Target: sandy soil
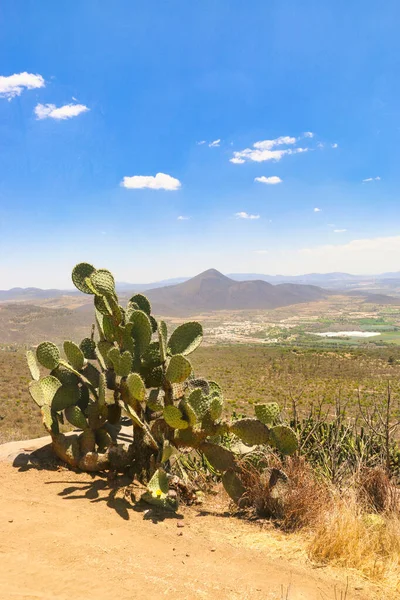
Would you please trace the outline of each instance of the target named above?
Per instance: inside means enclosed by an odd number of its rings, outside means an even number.
[[[78,474],[56,466],[52,469],[17,461],[19,467],[0,459],[0,598],[6,600],[79,600],[116,598],[122,600],[170,598],[179,599],[284,600],[367,600],[389,598],[388,594],[350,573],[340,570],[315,568],[307,560],[302,539],[272,531],[269,526],[244,522],[228,515],[226,498],[222,497],[218,506],[212,498],[200,507],[182,509],[180,516],[164,515],[135,505],[120,481],[110,483],[103,477]]]

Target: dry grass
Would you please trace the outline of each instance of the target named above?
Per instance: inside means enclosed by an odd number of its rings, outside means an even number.
[[[381,514],[383,511],[394,512],[398,511],[398,495],[396,486],[392,482],[385,467],[380,467],[369,468],[365,467],[356,475],[354,485],[356,493],[357,502],[368,511],[375,511]]]
[[[320,514],[319,519],[313,531],[309,545],[309,552],[310,558],[319,563],[357,569],[365,576],[374,580],[382,581],[400,591],[400,517],[398,513],[390,512],[379,515],[375,513],[365,513],[357,499],[355,494],[348,494],[345,498],[338,495],[327,510]]]

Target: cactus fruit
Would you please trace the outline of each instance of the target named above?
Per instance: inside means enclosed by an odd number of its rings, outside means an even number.
[[[178,326],[172,334],[168,342],[168,353],[171,355],[175,355],[179,354],[183,355],[187,355],[194,351],[201,343],[203,338],[203,329],[200,323],[196,322],[188,322],[179,326]]]
[[[274,402],[270,402],[272,403],[260,404],[255,405],[255,414],[259,421],[266,425],[274,425],[278,421],[280,413],[280,409],[278,404]]]
[[[51,370],[57,367],[60,361],[61,356],[58,347],[54,344],[50,342],[43,342],[36,348],[36,357],[39,363],[44,367]]]
[[[248,418],[237,421],[230,426],[230,432],[237,436],[245,444],[250,446],[267,444],[269,440],[269,430],[264,424],[257,420]]]
[[[297,450],[298,446],[298,441],[295,432],[289,427],[281,425],[270,428],[270,434],[269,443],[277,449],[283,454],[288,455],[293,454]]]
[[[192,370],[191,363],[182,355],[177,354],[171,357],[166,372],[166,376],[167,380],[171,383],[180,383],[186,380],[189,376]]]

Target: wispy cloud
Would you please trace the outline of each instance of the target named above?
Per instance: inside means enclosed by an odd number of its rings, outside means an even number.
[[[218,139],[213,141],[208,144],[210,148],[211,147],[219,147],[220,145],[221,139]]]
[[[320,212],[323,210],[317,207],[315,207],[314,210],[314,212],[318,213],[316,212]]]
[[[338,147],[338,143],[332,143],[331,146],[333,149],[337,149]]]
[[[64,120],[72,118],[77,116],[90,110],[87,106],[80,104],[68,104],[57,108],[55,104],[38,104],[35,108],[34,112],[38,120],[40,120],[49,118],[59,120]]]
[[[130,189],[141,189],[145,188],[157,190],[166,190],[171,191],[178,190],[181,186],[181,182],[177,179],[167,174],[162,173],[158,173],[154,176],[140,176],[138,175],[129,177],[125,176],[120,186]]]
[[[198,145],[203,145],[207,142],[205,140],[202,140],[195,143]]]
[[[272,176],[268,177],[265,176],[255,177],[254,181],[269,185],[275,185],[281,183],[282,183],[282,179],[280,177],[276,176]]]
[[[267,250],[255,250],[254,253],[263,255],[264,254],[269,254],[269,251]]]
[[[246,148],[241,151],[235,151],[230,161],[235,164],[242,164],[247,161],[261,162],[273,160],[278,161],[284,156],[286,155],[304,152],[308,150],[307,148],[290,148],[276,149],[282,146],[293,146],[298,141],[297,138],[288,136],[281,136],[273,140],[265,140],[254,143],[252,148]]]
[[[366,182],[379,181],[381,180],[381,177],[379,176],[375,177],[370,177],[362,180],[362,182]]]
[[[304,133],[304,137],[307,138],[312,138],[314,137],[314,133],[309,131],[305,132]]]
[[[334,231],[333,229],[334,233],[343,233],[347,231],[347,229],[334,229]]]
[[[180,221],[185,221],[190,219],[190,217],[181,215],[177,217],[177,220]]]
[[[45,87],[45,82],[43,77],[38,74],[32,74],[27,72],[23,72],[18,74],[14,74],[9,76],[0,76],[0,97],[4,97],[10,100],[15,97],[21,95],[22,91],[27,90]]]
[[[235,216],[240,219],[248,219],[252,220],[259,219],[260,217],[260,215],[255,215],[249,214],[245,212],[237,212],[239,213],[235,213]]]

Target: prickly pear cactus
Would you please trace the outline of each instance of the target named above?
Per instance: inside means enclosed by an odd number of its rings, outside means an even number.
[[[64,342],[62,350],[50,341],[40,343],[35,352],[28,351],[27,359],[32,378],[29,388],[30,394],[41,410],[44,426],[52,437],[54,452],[69,465],[88,471],[131,468],[136,476],[151,480],[144,499],[158,506],[175,509],[177,504],[168,493],[168,478],[165,473],[170,464],[170,459],[184,448],[195,448],[202,453],[215,471],[225,475],[226,488],[236,500],[238,495],[235,455],[219,444],[220,437],[229,433],[248,445],[268,444],[289,455],[297,449],[296,436],[292,430],[279,424],[279,408],[277,404],[256,405],[256,419],[246,419],[230,424],[223,419],[223,395],[217,383],[195,378],[188,356],[202,343],[203,327],[195,321],[178,326],[169,336],[166,322],[154,320],[149,300],[142,293],[132,296],[125,307],[120,306],[112,274],[105,269],[97,269],[88,263],[80,263],[72,271],[72,281],[79,291],[93,296],[95,322],[91,334],[78,344],[70,340]],[[113,433],[122,416],[129,417],[133,427],[133,443],[128,447],[118,444]],[[71,434],[63,434],[59,428],[66,424],[80,432]]]

